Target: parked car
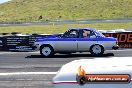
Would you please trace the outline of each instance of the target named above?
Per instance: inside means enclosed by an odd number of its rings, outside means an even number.
[[[103,54],[105,50],[118,49],[118,42],[116,38],[110,37],[106,37],[101,33],[96,30],[89,28],[74,28],[70,29],[64,33],[65,34],[55,36],[55,35],[49,38],[43,37],[45,38],[41,38],[36,41],[34,45],[36,48],[36,49],[40,50],[40,54],[45,57],[49,57],[54,55],[56,53],[67,53],[84,52],[90,52],[92,55],[97,56],[101,55]]]
[[[112,58],[104,58],[88,59],[76,60],[68,63],[62,66],[60,70],[58,71],[56,75],[53,79],[53,84],[54,88],[132,88],[132,78],[131,80],[132,72],[132,66],[131,57],[123,57],[117,58],[119,57],[114,57]]]

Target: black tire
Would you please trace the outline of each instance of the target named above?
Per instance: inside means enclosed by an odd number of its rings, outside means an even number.
[[[41,56],[46,57],[52,57],[54,54],[54,49],[49,45],[42,45],[40,48],[40,52]]]
[[[103,55],[104,51],[104,50],[103,46],[99,45],[93,45],[92,47],[91,45],[90,52],[93,56],[99,56]],[[97,50],[94,50],[95,49]]]

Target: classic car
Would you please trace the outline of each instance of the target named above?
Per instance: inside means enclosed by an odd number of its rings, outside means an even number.
[[[92,55],[97,56],[102,55],[106,49],[107,50],[115,49],[115,50],[119,48],[118,46],[118,42],[116,38],[110,37],[106,37],[101,33],[96,30],[89,28],[73,28],[71,29],[70,29],[63,34],[55,36],[55,35],[49,38],[43,37],[45,38],[41,38],[37,40],[36,40],[34,45],[36,48],[36,50],[40,50],[40,54],[45,57],[49,57],[54,55],[56,53],[67,53],[84,52],[90,52]]]
[[[131,79],[132,73],[132,66],[131,57],[114,57],[112,58],[102,58],[90,59],[86,59],[76,60],[68,63],[62,66],[60,70],[58,71],[56,75],[53,79],[53,84],[54,88],[132,88],[132,77]]]

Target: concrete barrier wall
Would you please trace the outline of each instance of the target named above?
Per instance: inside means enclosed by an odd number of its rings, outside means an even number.
[[[120,48],[132,48],[132,32],[123,32],[119,33],[103,33],[105,36],[110,37],[114,37],[118,39],[118,43]]]
[[[45,35],[34,35],[36,36],[30,35],[32,36],[8,36],[0,37],[0,41],[2,41],[0,44],[0,50],[5,50],[6,51],[10,50],[15,51],[13,50],[17,51],[21,50],[22,51],[31,51],[34,49],[32,47],[36,39],[39,39],[41,37],[45,37]]]

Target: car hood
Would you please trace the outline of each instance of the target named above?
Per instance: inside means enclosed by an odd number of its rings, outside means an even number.
[[[117,41],[117,38],[111,37],[104,37],[107,39],[113,41]]]

